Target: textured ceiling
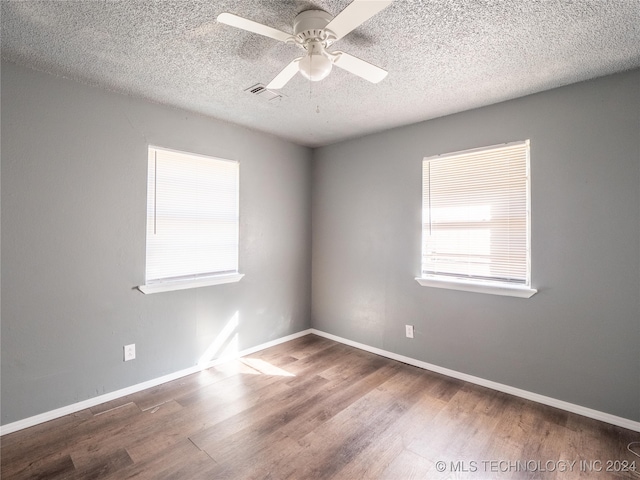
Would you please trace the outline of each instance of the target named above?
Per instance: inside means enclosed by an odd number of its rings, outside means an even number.
[[[257,83],[266,84],[289,62],[302,51],[293,46],[215,22],[217,15],[227,11],[290,33],[295,15],[309,9],[322,9],[336,16],[351,0],[306,0],[58,1],[1,1],[2,56],[9,61],[116,91],[176,106],[273,134],[312,147],[461,111],[640,66],[640,0],[398,0],[329,48],[340,49],[389,70],[389,74],[380,84],[372,84],[337,68],[322,82],[310,83],[298,74],[281,91],[283,98],[270,102],[242,91]]]

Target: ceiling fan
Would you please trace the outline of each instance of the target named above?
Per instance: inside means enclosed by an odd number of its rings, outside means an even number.
[[[394,0],[355,0],[333,19],[327,12],[320,10],[307,10],[297,15],[294,20],[292,34],[228,13],[222,13],[217,18],[218,22],[268,37],[282,42],[295,44],[305,50],[305,55],[294,59],[267,85],[267,89],[282,89],[298,72],[311,81],[320,81],[328,76],[334,65],[373,83],[377,83],[386,77],[388,71],[341,51],[327,51],[328,47],[339,40],[373,16],[388,6]]]

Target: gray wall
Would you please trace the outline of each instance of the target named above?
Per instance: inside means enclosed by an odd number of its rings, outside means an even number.
[[[238,349],[246,348],[310,327],[469,374],[640,421],[640,71],[621,74],[326,147],[313,152],[276,138],[182,111],[114,94],[2,63],[2,346],[2,420],[5,424],[193,366],[235,312],[239,312]],[[533,283],[540,292],[529,300],[420,287],[413,279],[420,269],[420,163],[424,156],[528,138],[532,141]],[[240,283],[144,296],[133,288],[144,281],[146,153],[147,144],[235,159],[241,162],[241,236],[240,269],[246,275]],[[138,359],[123,363],[122,345],[136,342]],[[416,325],[416,339],[404,339],[404,324]]]
[[[193,366],[237,310],[239,317],[237,348],[245,349],[310,327],[310,201],[311,151],[277,138],[182,111],[134,99],[2,63],[2,358],[2,423],[5,424]],[[145,296],[133,288],[144,282],[147,154],[147,144],[238,160],[240,164],[240,271],[246,275],[239,283]],[[122,346],[136,343],[137,360],[122,362]]]
[[[314,152],[313,197],[312,326],[320,330],[437,365],[640,422],[640,70],[583,83],[322,148]],[[421,160],[425,156],[531,138],[532,204],[532,281],[539,292],[531,300],[421,287],[413,279],[420,271]],[[404,338],[404,324],[415,324],[415,340]]]

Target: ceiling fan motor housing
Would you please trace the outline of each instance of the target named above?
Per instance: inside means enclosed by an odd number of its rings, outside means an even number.
[[[309,40],[314,39],[320,39],[323,41],[330,40],[329,37],[333,37],[332,33],[325,30],[325,28],[333,18],[330,14],[321,10],[307,10],[297,15],[294,20],[294,35],[300,43],[304,43]],[[328,46],[329,42],[323,46]]]

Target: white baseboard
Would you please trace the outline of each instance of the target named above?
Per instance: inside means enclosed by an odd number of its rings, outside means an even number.
[[[459,372],[350,340],[315,329],[308,329],[237,352],[230,356],[216,359],[204,365],[199,365],[115,391],[11,423],[0,427],[0,436],[11,433],[67,415],[171,381],[209,368],[239,357],[245,356],[306,335],[313,334],[375,354],[411,365],[512,395],[560,409],[631,430],[640,432],[640,422],[627,419],[542,395]]]
[[[367,345],[311,328],[310,333],[323,337],[375,354],[451,377],[526,399],[587,417],[634,431],[640,432],[640,422],[635,421],[560,400],[477,377],[442,367]]]
[[[128,387],[53,410],[4,425],[0,427],[0,436],[15,432],[33,426],[101,404],[119,398],[186,376],[243,356],[249,355],[258,351],[310,334],[312,330],[308,329],[237,352],[231,355],[216,359],[202,365],[198,365]]]

